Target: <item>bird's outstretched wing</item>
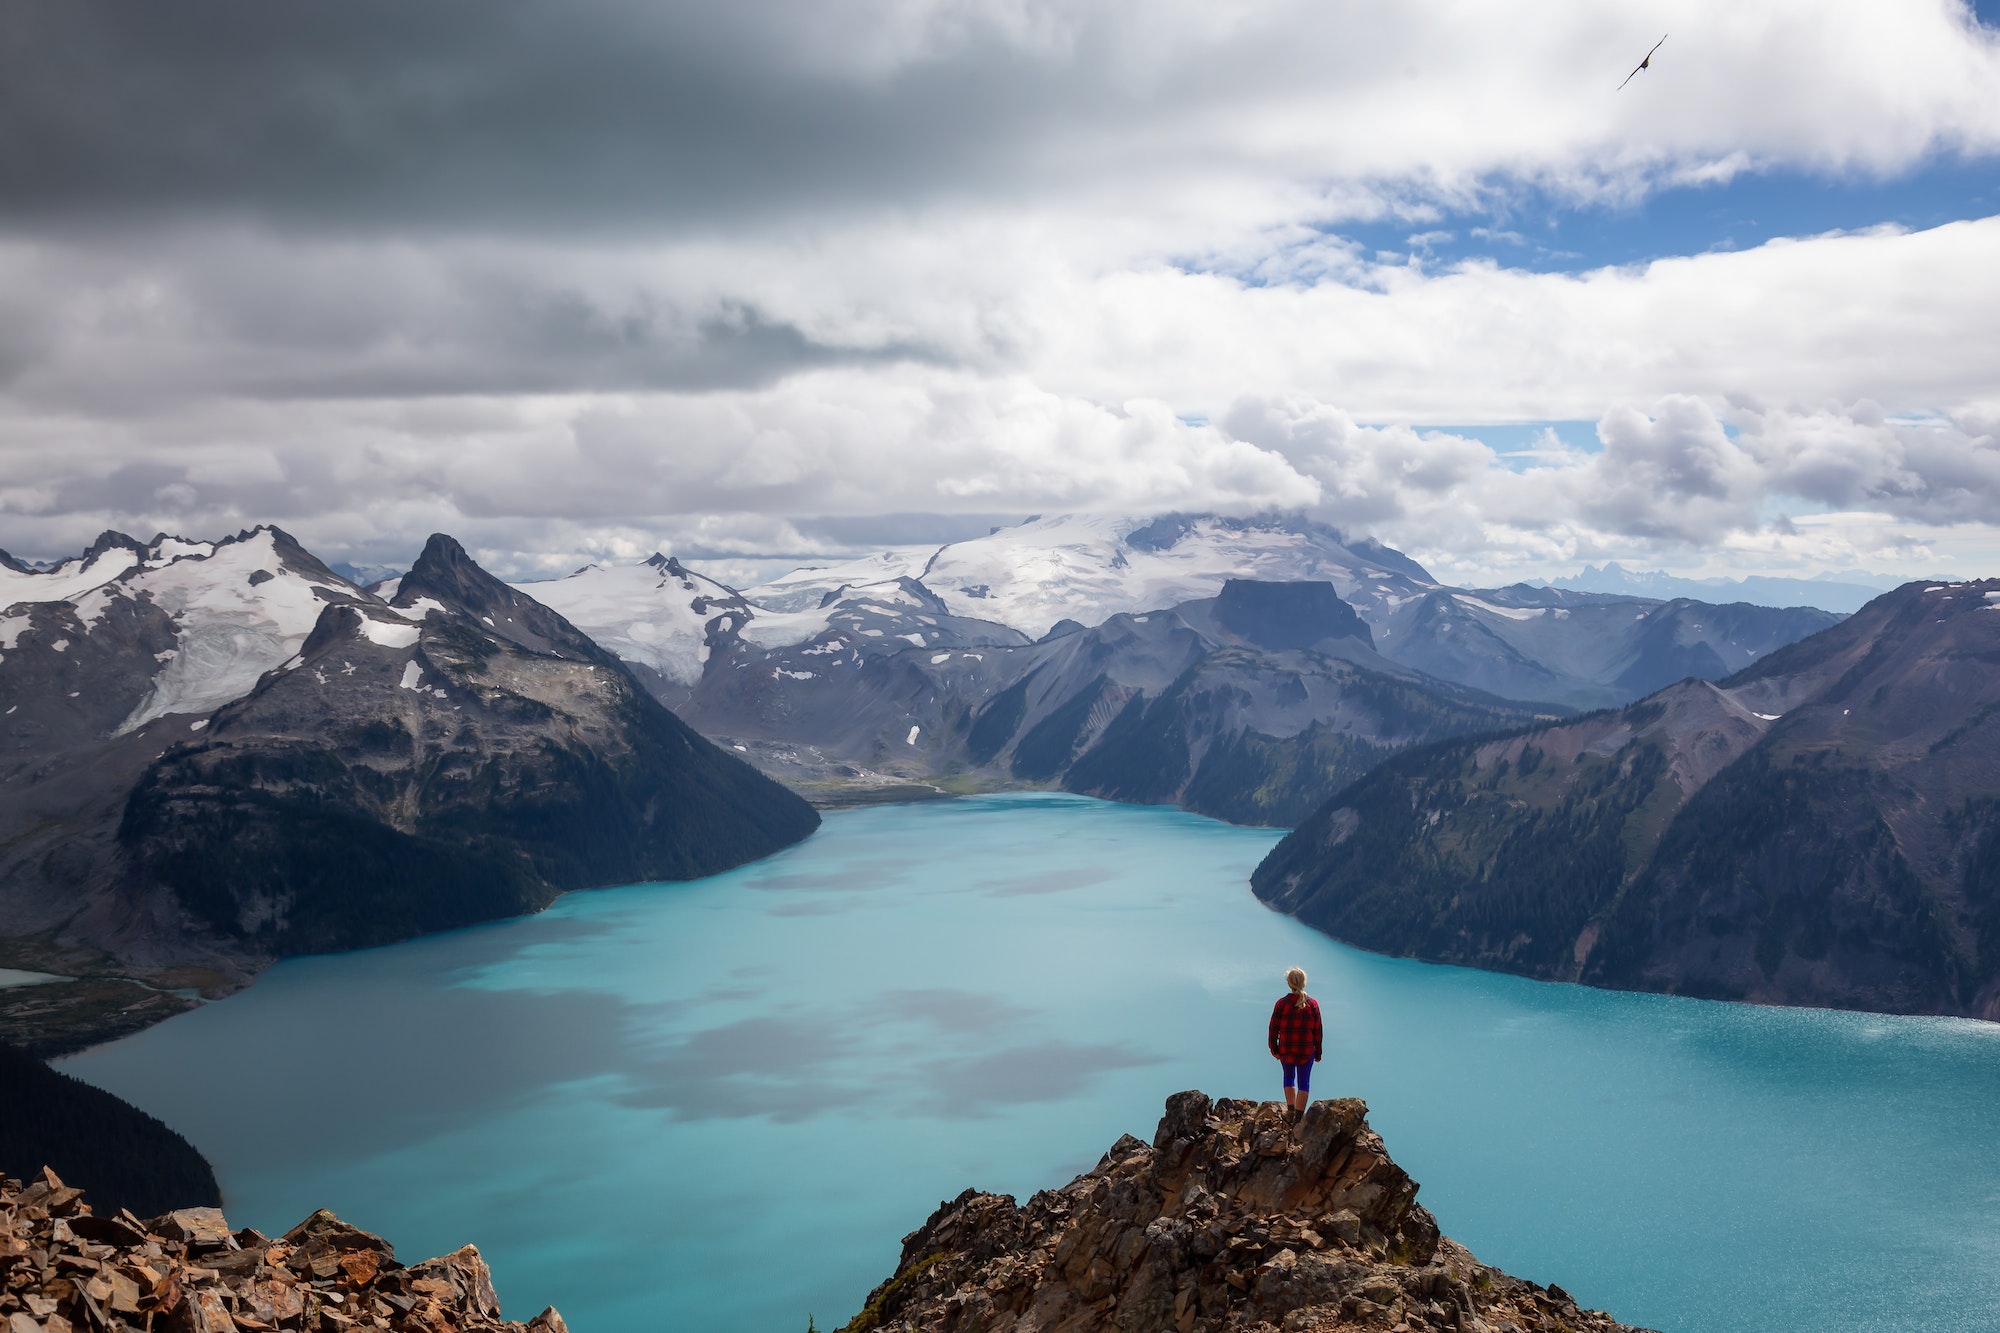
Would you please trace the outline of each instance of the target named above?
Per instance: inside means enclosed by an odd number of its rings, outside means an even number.
[[[1618,86],[1620,91],[1639,72],[1649,68],[1651,55],[1656,52],[1666,39],[1666,34],[1650,49],[1643,60],[1629,73],[1624,81]]]

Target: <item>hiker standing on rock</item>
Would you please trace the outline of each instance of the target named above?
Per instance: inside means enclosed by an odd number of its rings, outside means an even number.
[[[1290,992],[1274,1005],[1268,1028],[1268,1049],[1282,1065],[1286,1103],[1291,1116],[1296,1119],[1308,1105],[1311,1066],[1322,1058],[1322,1024],[1318,1003],[1304,992],[1308,976],[1303,969],[1294,966],[1285,973]]]

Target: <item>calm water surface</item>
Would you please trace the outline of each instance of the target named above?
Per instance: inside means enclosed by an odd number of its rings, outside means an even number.
[[[1276,836],[1158,809],[1032,794],[837,813],[803,846],[712,880],[572,894],[543,915],[361,953],[285,962],[242,994],[65,1062],[64,1067],[149,1109],[189,1136],[217,1165],[233,1221],[275,1233],[322,1205],[393,1239],[406,1260],[478,1242],[513,1318],[556,1303],[579,1333],[790,1333],[843,1320],[894,1266],[901,1236],[967,1184],[1024,1195],[1086,1169],[1122,1130],[1147,1138],[1169,1092],[1277,1096],[1261,1030],[1288,963],[1308,967],[1330,1028],[1315,1093],[1366,1097],[1376,1125],[1447,1230],[1488,1262],[1565,1288],[1626,1320],[1672,1331],[2000,1330],[2000,1026],[1769,1009],[1600,992],[1382,958],[1347,949],[1259,906],[1245,878]]]

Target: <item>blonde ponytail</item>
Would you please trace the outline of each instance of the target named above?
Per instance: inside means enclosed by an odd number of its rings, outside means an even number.
[[[1307,1001],[1305,990],[1308,974],[1301,968],[1295,966],[1287,970],[1286,979],[1294,998],[1296,1007],[1305,1008]]]

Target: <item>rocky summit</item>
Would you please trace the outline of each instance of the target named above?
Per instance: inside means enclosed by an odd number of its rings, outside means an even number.
[[[1294,1126],[1282,1106],[1187,1091],[1170,1097],[1151,1146],[1124,1135],[1091,1172],[1018,1206],[1011,1197],[969,1190],[939,1208],[904,1244],[898,1267],[842,1333],[1071,1333],[1230,1330],[1234,1333],[1327,1333],[1337,1330],[1453,1330],[1457,1333],[1620,1333],[1628,1328],[1601,1312],[1582,1309],[1563,1289],[1514,1278],[1479,1263],[1467,1250],[1440,1234],[1436,1220],[1415,1200],[1419,1186],[1391,1160],[1360,1099],[1318,1100]]]
[[[391,1245],[321,1209],[275,1241],[249,1229],[231,1231],[217,1208],[182,1209],[144,1222],[127,1212],[98,1216],[75,1190],[46,1168],[34,1181],[0,1180],[0,1327],[11,1333],[115,1333],[119,1330],[170,1330],[174,1333],[256,1333],[278,1329],[338,1333],[350,1330],[395,1330],[406,1333],[568,1333],[562,1317],[550,1306],[526,1325],[503,1319],[488,1268],[474,1246],[406,1267],[396,1262]]]

